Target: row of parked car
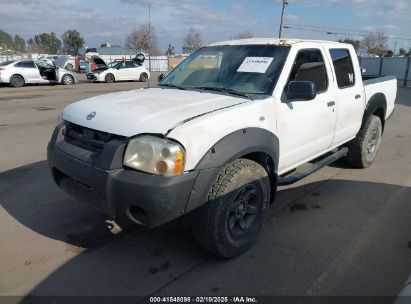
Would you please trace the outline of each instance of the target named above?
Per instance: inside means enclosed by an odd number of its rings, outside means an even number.
[[[0,63],[0,83],[7,84],[13,87],[21,87],[27,84],[57,84],[70,85],[78,83],[78,78],[77,73],[66,68],[65,62],[56,60],[55,61],[35,60],[11,60]],[[140,81],[144,82],[148,81],[150,77],[150,73],[147,68],[143,65],[145,57],[144,55],[137,55],[134,59],[128,60],[123,60],[115,61],[109,64],[102,64],[96,69],[87,73],[87,80],[94,82],[104,82],[111,83],[117,81]]]

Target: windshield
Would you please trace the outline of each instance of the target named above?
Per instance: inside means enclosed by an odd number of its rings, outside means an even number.
[[[198,50],[191,55],[172,71],[159,85],[164,86],[175,87],[181,89],[200,89],[234,93],[271,95],[289,51],[291,47],[285,46],[263,45],[236,45],[234,46],[219,46],[205,47]]]

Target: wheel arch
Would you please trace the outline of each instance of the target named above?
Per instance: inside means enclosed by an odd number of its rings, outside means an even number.
[[[255,161],[261,165],[266,171],[269,177],[271,185],[271,201],[273,201],[275,196],[275,191],[277,186],[279,150],[279,141],[277,136],[271,132],[264,129],[251,127],[238,130],[227,135],[215,143],[200,160],[194,169],[199,171],[198,175],[188,202],[186,208],[186,213],[194,210],[201,206],[205,203],[209,189],[223,166],[237,159],[243,158]]]
[[[23,78],[26,84],[27,82],[28,84],[26,77],[23,77],[25,76],[19,73],[13,73],[15,74],[10,75],[9,82],[13,76],[19,76]]]
[[[363,127],[368,118],[372,115],[375,115],[379,117],[381,121],[382,126],[382,130],[384,131],[385,123],[385,118],[387,107],[387,101],[386,96],[382,93],[376,93],[370,98],[368,102],[365,110],[361,127]]]

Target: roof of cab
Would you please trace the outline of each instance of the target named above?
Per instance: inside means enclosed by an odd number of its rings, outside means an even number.
[[[335,44],[342,44],[339,42],[334,41],[318,40],[293,39],[287,39],[267,38],[250,38],[248,39],[230,40],[213,43],[208,46],[232,45],[267,45],[265,44],[272,45],[291,45],[299,43],[310,42],[310,43]]]

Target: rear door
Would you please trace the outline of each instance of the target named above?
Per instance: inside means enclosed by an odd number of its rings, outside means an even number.
[[[338,115],[333,146],[341,144],[349,140],[355,136],[359,130],[362,122],[362,118],[365,105],[365,95],[363,87],[362,79],[360,75],[359,65],[354,51],[347,48],[333,47],[327,47],[327,54],[332,62],[332,67],[335,81],[330,84],[334,89]]]
[[[289,56],[293,56],[294,60],[291,70],[282,72],[288,74],[288,79],[285,84],[278,110],[277,126],[277,130],[280,142],[280,153],[279,172],[283,173],[324,153],[331,146],[333,139],[337,116],[335,109],[335,105],[334,92],[329,88],[330,80],[332,75],[327,63],[324,50],[316,45],[316,48],[305,48],[299,49],[295,46],[291,51]],[[307,101],[300,100],[292,101],[287,100],[286,93],[288,85],[291,81],[311,81],[315,83],[317,88],[317,95],[315,99]]]
[[[139,71],[137,66],[135,65],[134,61],[126,61],[125,63],[125,67],[127,80],[137,80],[139,75]]]
[[[17,68],[18,73],[22,75],[25,79],[26,83],[36,83],[41,82],[41,76],[39,71],[34,61],[28,61],[21,61],[15,64],[14,67]]]

